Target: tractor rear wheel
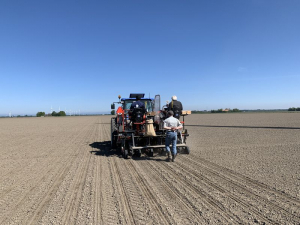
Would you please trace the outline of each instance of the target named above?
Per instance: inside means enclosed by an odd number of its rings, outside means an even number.
[[[115,117],[111,118],[111,148],[114,149],[116,148],[116,139],[114,135],[118,134],[117,133],[117,129],[115,121]]]

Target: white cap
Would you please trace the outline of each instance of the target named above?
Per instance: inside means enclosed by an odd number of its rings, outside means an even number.
[[[177,100],[177,96],[173,95],[175,96],[172,96],[172,100]]]

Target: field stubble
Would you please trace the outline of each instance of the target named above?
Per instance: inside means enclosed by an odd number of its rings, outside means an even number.
[[[125,160],[110,148],[110,116],[69,117],[59,118],[10,118],[0,119],[0,224],[214,224],[300,224],[300,138],[300,113],[241,113],[237,114],[214,114],[192,115],[186,117],[186,127],[191,135],[187,141],[191,151],[191,155],[179,155],[174,163],[165,162],[163,157],[133,159]]]

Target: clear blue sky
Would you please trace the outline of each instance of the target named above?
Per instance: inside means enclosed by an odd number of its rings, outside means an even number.
[[[163,103],[175,94],[183,104],[185,109],[207,110],[220,108],[261,109],[300,107],[300,23],[300,0],[227,0],[189,0],[185,1],[171,0],[120,1],[111,0],[80,1],[0,0],[0,114],[34,114],[38,111],[50,112],[51,105],[56,112],[59,108],[84,112],[109,112],[111,102],[116,101],[119,94],[126,98],[132,92],[142,92],[152,96],[160,93]]]

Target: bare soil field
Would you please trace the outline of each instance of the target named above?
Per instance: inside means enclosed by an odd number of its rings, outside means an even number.
[[[187,141],[191,151],[191,155],[179,155],[174,163],[165,161],[165,156],[145,157],[125,160],[114,150],[110,149],[110,116],[97,116],[53,118],[0,118],[0,224],[214,224],[300,224],[300,113],[239,113],[237,114],[209,114],[191,115],[186,118],[186,127],[191,135]]]

